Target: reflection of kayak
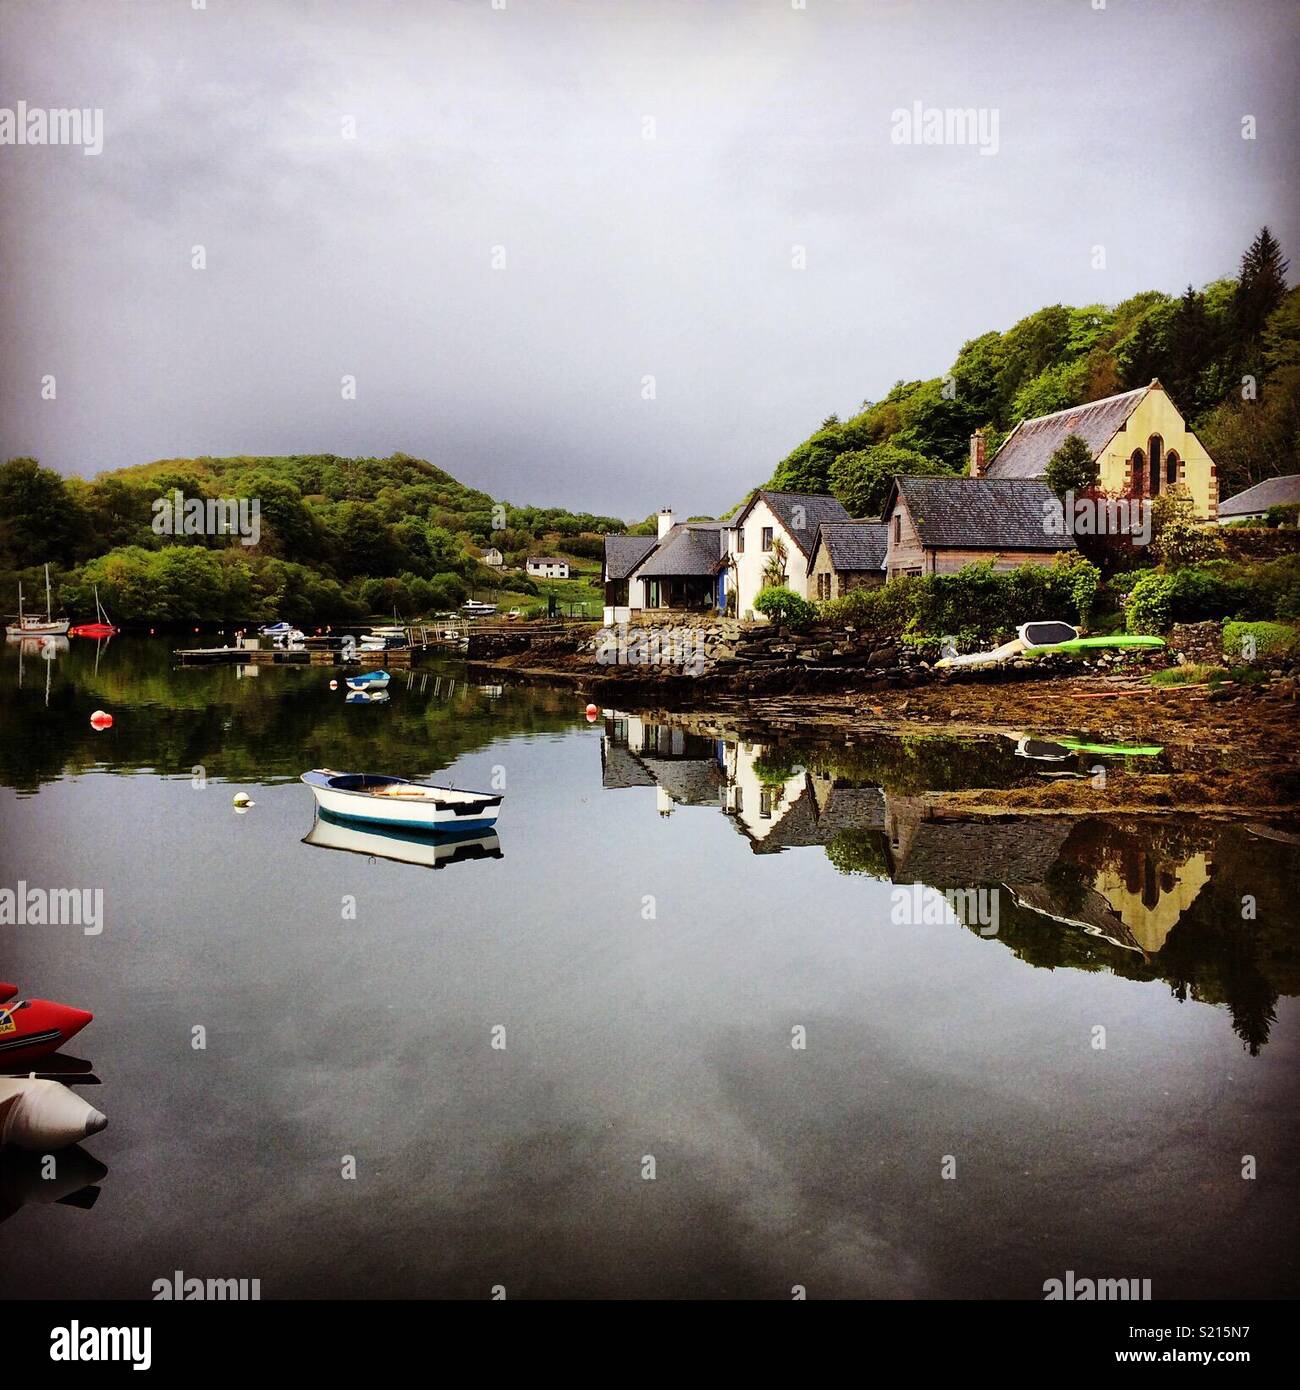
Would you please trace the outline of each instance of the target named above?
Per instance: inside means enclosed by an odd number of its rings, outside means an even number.
[[[345,697],[345,702],[351,704],[377,704],[387,702],[390,697],[388,691],[382,689],[373,691],[359,690],[350,691]]]
[[[320,811],[308,835],[304,837],[304,844],[438,869],[471,859],[501,858],[500,841],[495,830],[432,834],[345,821],[325,811]]]
[[[94,1019],[91,1012],[40,999],[21,999],[0,1004],[0,1066],[9,1069],[19,1064],[23,1065],[54,1052]]]
[[[320,769],[301,774],[301,780],[311,789],[321,809],[346,820],[408,830],[445,831],[487,830],[495,824],[502,800],[500,795],[431,786],[384,775],[345,773]]]
[[[1163,746],[1089,743],[1074,739],[1060,739],[1061,746],[1073,751],[1104,755],[1143,756],[1154,756],[1163,752]]]

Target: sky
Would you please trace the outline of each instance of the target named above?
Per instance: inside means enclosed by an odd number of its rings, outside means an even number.
[[[964,341],[1050,303],[1114,303],[1143,288],[1176,292],[1235,272],[1250,237],[1267,222],[1300,269],[1300,142],[1296,141],[1300,7],[1291,0],[850,0],[352,0],[0,0],[0,107],[102,111],[102,152],[69,145],[0,145],[0,457],[30,455],[68,475],[194,455],[319,453],[422,456],[501,499],[640,519],[660,506],[709,515],[733,505],[831,412],[847,415],[900,380],[942,375]],[[983,143],[904,144],[895,111],[981,111]]]

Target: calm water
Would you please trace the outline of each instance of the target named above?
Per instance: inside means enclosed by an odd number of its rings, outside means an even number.
[[[622,711],[588,723],[571,693],[475,687],[454,664],[396,677],[387,705],[346,706],[324,669],[172,670],[166,643],[118,639],[101,654],[83,641],[49,662],[9,645],[0,656],[0,884],[103,888],[105,929],[0,925],[0,977],[97,1014],[71,1048],[103,1082],[84,1089],[111,1125],[72,1158],[92,1186],[72,1204],[45,1204],[22,1159],[0,1165],[4,1296],[149,1296],[155,1278],[258,1277],[263,1296],[560,1296],[844,1296],[1041,1297],[1044,1279],[1076,1275],[1151,1278],[1155,1297],[1296,1295],[1300,849],[1262,826],[1025,819],[986,825],[944,819],[932,792],[1090,769],[1098,758],[1027,759],[1009,741],[763,745]],[[433,777],[471,788],[506,779],[499,835],[428,866],[407,845],[318,826],[299,772],[318,765]],[[115,714],[110,733],[90,730],[94,708]]]

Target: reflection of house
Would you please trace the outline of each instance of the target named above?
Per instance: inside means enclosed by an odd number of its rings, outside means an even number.
[[[1160,383],[1156,378],[1147,386],[1020,422],[984,467],[982,434],[972,439],[971,474],[996,479],[1042,479],[1051,456],[1071,433],[1085,439],[1099,467],[1099,489],[1114,496],[1153,496],[1181,483],[1190,493],[1198,518],[1214,519],[1218,505],[1218,486],[1215,465]]]
[[[1153,955],[1162,948],[1169,933],[1192,904],[1211,877],[1212,863],[1206,852],[1194,852],[1178,865],[1164,860],[1155,847],[1134,843],[1123,857],[1127,862],[1119,869],[1105,864],[1096,875],[1095,888],[1129,930],[1142,950]]]
[[[722,774],[715,741],[671,725],[648,722],[635,715],[615,713],[606,716],[602,753],[602,784],[607,790],[639,786],[656,788],[659,813],[668,814],[677,806],[722,806]]]

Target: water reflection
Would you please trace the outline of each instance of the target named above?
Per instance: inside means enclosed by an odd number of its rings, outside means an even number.
[[[883,739],[875,749],[847,751],[708,736],[632,713],[607,712],[601,750],[603,788],[653,788],[657,814],[668,817],[681,808],[711,807],[728,818],[756,855],[819,846],[839,872],[938,890],[949,902],[955,922],[1001,943],[1031,965],[1108,971],[1131,979],[1165,979],[1176,998],[1225,1005],[1244,1044],[1253,1055],[1268,1039],[1278,997],[1300,993],[1300,959],[1291,886],[1300,874],[1295,837],[1281,836],[1262,857],[1252,828],[1189,819],[1124,819],[1062,816],[953,818],[915,780],[918,751]],[[979,750],[930,739],[927,757],[951,763],[936,785],[952,781],[952,761],[967,762],[967,785],[1002,785],[1005,769],[982,778]],[[997,930],[964,911],[980,888],[1000,894]],[[870,765],[878,781],[858,775]]]
[[[318,809],[312,828],[303,839],[304,844],[403,863],[438,869],[473,860],[500,859],[502,855],[498,833],[494,831],[434,834],[360,824],[344,820]]]

